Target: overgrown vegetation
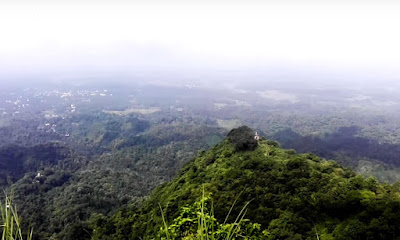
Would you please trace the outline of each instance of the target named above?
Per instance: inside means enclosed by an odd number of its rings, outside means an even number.
[[[203,195],[200,200],[189,206],[182,207],[179,213],[179,216],[174,219],[169,225],[165,220],[163,213],[162,214],[164,226],[159,231],[155,239],[164,239],[168,240],[183,239],[204,240],[202,239],[219,240],[229,240],[238,238],[247,239],[260,239],[268,235],[268,231],[261,231],[260,224],[252,223],[247,219],[245,217],[247,204],[243,207],[238,216],[236,216],[235,222],[227,223],[226,220],[229,216],[230,212],[227,213],[227,217],[223,223],[219,223],[214,216],[214,211],[210,196],[205,196],[203,190]],[[234,205],[230,208],[233,209]]]
[[[260,141],[260,145],[252,151],[238,151],[228,139],[209,151],[200,153],[198,157],[185,166],[174,180],[157,188],[146,202],[140,208],[134,207],[122,210],[110,218],[99,215],[92,219],[94,232],[98,234],[95,239],[137,239],[149,236],[156,236],[164,225],[159,212],[159,204],[161,205],[167,222],[175,224],[175,219],[182,220],[182,213],[178,210],[194,204],[202,195],[201,188],[211,193],[216,222],[224,222],[228,211],[237,198],[235,206],[243,206],[251,200],[247,207],[246,219],[260,224],[260,232],[269,233],[257,239],[315,239],[317,235],[319,239],[397,239],[400,234],[400,195],[398,185],[380,184],[375,178],[365,178],[348,169],[343,168],[332,161],[326,161],[313,154],[297,154],[293,151],[281,149],[275,142]],[[240,215],[240,208],[233,208],[226,222],[235,222],[235,216]]]
[[[22,229],[21,220],[18,214],[17,209],[15,205],[13,205],[12,199],[6,195],[4,199],[4,203],[0,202],[1,220],[0,227],[2,234],[1,240],[31,240],[33,235],[33,230],[29,230],[26,232]]]

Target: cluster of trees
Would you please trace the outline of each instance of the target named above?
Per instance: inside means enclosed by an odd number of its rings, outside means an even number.
[[[19,180],[26,174],[30,175],[35,174],[40,170],[49,169],[53,168],[58,170],[62,167],[63,171],[75,171],[85,164],[86,159],[64,145],[59,143],[48,143],[44,144],[41,144],[30,147],[26,147],[13,145],[4,147],[0,147],[0,187],[6,187]]]
[[[363,162],[368,161],[372,163],[379,164],[390,171],[370,169],[369,175],[377,176],[380,181],[393,182],[400,179],[400,175],[390,169],[400,169],[400,160],[399,156],[400,148],[400,122],[396,113],[380,111],[368,111],[361,109],[349,109],[345,107],[338,109],[332,109],[326,108],[324,112],[311,108],[307,110],[302,108],[296,109],[291,109],[286,106],[271,106],[261,105],[250,108],[231,107],[209,114],[218,118],[235,119],[255,128],[265,137],[279,141],[286,148],[292,148],[299,152],[311,152],[327,159],[333,159],[342,165],[356,170],[361,169]]]
[[[326,134],[323,136],[302,136],[291,129],[286,129],[276,133],[273,138],[279,141],[285,147],[292,148],[299,152],[311,152],[328,159],[334,159],[341,164],[348,167],[355,168],[361,164],[361,161],[367,161],[379,164],[389,168],[393,167],[400,168],[400,160],[399,156],[400,152],[400,144],[381,143],[376,140],[358,136],[360,128],[355,126],[351,126],[349,127],[343,127],[332,133]],[[385,175],[384,173],[381,175],[375,174],[381,181],[390,180],[391,175]],[[373,173],[377,173],[378,169],[373,169]]]
[[[241,127],[233,129],[229,132],[227,136],[230,142],[234,145],[236,150],[240,151],[249,150],[253,150],[257,147],[258,143],[255,137],[253,130],[246,126],[241,126]]]

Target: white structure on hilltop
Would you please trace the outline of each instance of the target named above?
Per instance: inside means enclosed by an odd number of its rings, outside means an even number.
[[[260,138],[260,137],[256,131],[255,134],[254,139],[258,141]]]

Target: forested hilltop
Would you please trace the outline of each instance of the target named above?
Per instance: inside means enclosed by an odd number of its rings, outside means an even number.
[[[121,210],[111,217],[99,215],[93,216],[85,231],[93,231],[92,238],[97,239],[156,239],[166,235],[159,229],[164,228],[163,215],[167,224],[175,224],[175,231],[168,237],[180,239],[186,237],[190,240],[197,235],[195,218],[191,218],[189,208],[205,194],[212,199],[215,221],[233,223],[245,205],[246,212],[245,218],[254,223],[253,230],[243,227],[237,233],[238,238],[251,239],[400,239],[400,194],[398,185],[381,184],[376,179],[362,177],[351,170],[342,167],[333,161],[326,161],[313,154],[298,154],[293,150],[282,149],[277,142],[263,139],[255,140],[253,131],[246,126],[231,130],[227,138],[207,152],[200,152],[197,158],[185,165],[174,179],[158,187],[144,203],[141,207],[133,206]]]

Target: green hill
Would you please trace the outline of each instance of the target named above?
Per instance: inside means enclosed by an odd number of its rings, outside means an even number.
[[[207,152],[200,152],[197,158],[186,164],[173,180],[158,187],[141,207],[134,206],[121,210],[111,217],[96,215],[86,229],[77,228],[76,232],[93,230],[92,238],[97,239],[150,239],[155,237],[163,223],[159,203],[169,224],[179,215],[180,209],[185,206],[191,206],[202,197],[203,190],[211,196],[216,219],[223,223],[232,205],[236,202],[227,222],[233,222],[241,210],[248,202],[246,217],[251,221],[261,224],[261,229],[265,230],[267,239],[400,239],[400,195],[398,185],[380,184],[375,178],[365,178],[348,169],[343,168],[333,161],[326,161],[312,154],[296,154],[294,150],[281,149],[277,142],[262,139],[257,142],[253,138],[253,132],[247,126],[231,130],[226,139]]]

